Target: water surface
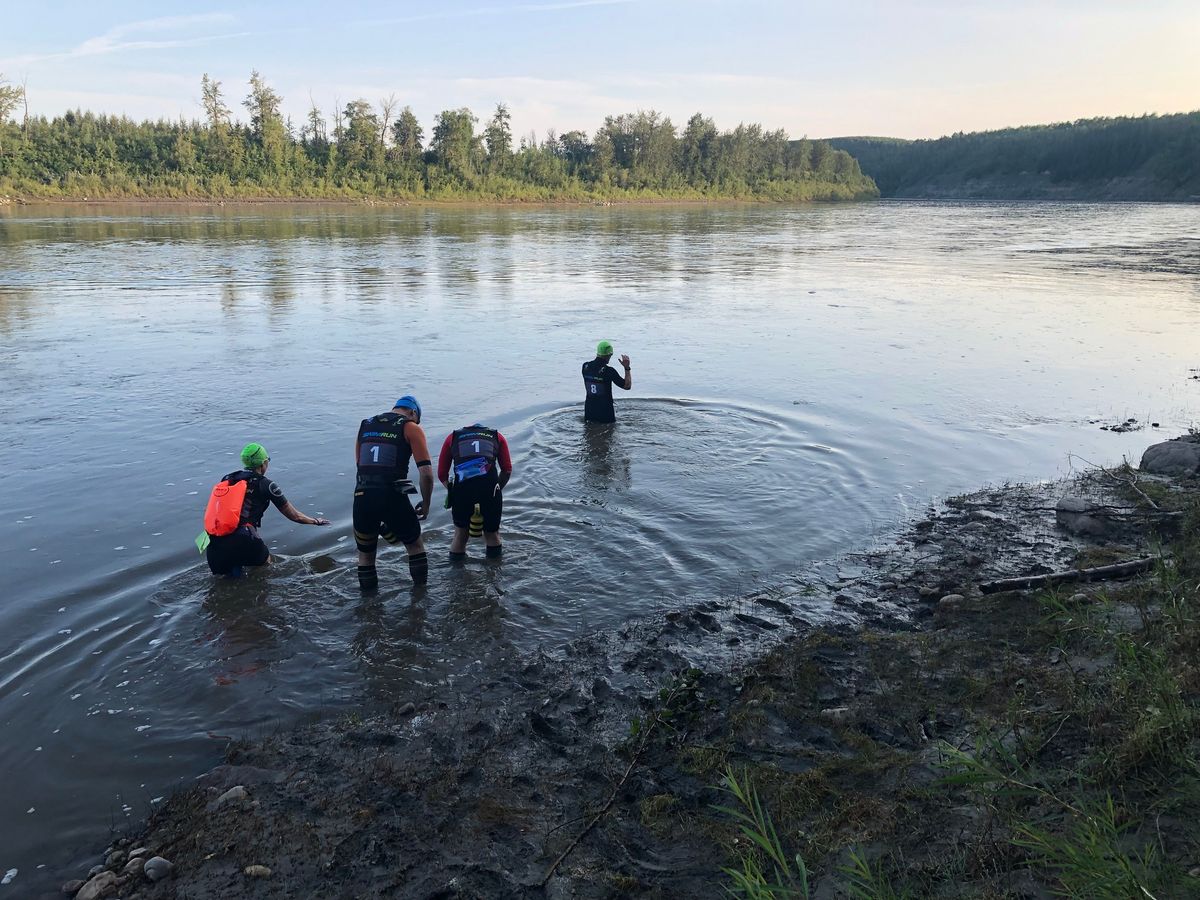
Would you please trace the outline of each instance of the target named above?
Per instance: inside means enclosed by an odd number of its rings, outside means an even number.
[[[254,736],[323,712],[450,691],[462,674],[686,601],[743,592],[866,544],[934,497],[1000,481],[1058,476],[1072,466],[1067,454],[1107,464],[1141,452],[1153,433],[1110,434],[1098,425],[1134,417],[1172,435],[1195,420],[1200,383],[1190,379],[1200,314],[1200,208],[1164,205],[874,203],[861,205],[460,210],[349,207],[27,208],[0,213],[0,565],[6,587],[0,610],[1,870],[20,869],[9,891],[60,880],[102,848],[109,826],[137,820],[174,787],[218,761],[228,736]],[[357,592],[349,521],[356,423],[410,391],[421,399],[431,444],[476,419],[500,426],[513,448],[516,472],[507,496],[505,562],[445,566],[450,518],[437,497],[427,539],[434,564],[429,591],[414,599],[400,553],[382,552],[380,598],[365,604]],[[300,528],[269,511],[263,530],[282,562],[243,582],[213,581],[192,545],[208,490],[250,439],[269,447],[273,476],[302,510],[334,519],[332,529]],[[609,431],[582,428],[580,365],[601,337],[633,356],[634,392],[618,397],[619,424]]]

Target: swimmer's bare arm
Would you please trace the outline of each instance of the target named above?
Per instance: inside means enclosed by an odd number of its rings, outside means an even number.
[[[419,519],[427,519],[431,508],[431,502],[434,480],[432,468],[428,463],[418,468],[421,500],[417,506],[416,511]]]
[[[329,520],[321,518],[315,518],[302,513],[289,501],[279,511],[289,519],[300,524],[322,526],[326,526],[331,524]]]

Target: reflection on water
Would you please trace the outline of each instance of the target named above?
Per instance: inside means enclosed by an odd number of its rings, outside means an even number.
[[[628,491],[632,486],[632,459],[620,445],[620,426],[614,423],[585,423],[581,429],[582,446],[578,462],[578,470],[581,476],[581,495],[603,505],[603,497],[609,492]]]
[[[1200,312],[1195,207],[1160,205],[878,203],[874,205],[465,209],[321,207],[78,208],[0,210],[0,464],[5,480],[0,551],[8,598],[0,608],[0,780],[0,868],[60,875],[73,853],[100,849],[110,822],[141,817],[172,787],[219,759],[226,735],[253,736],[325,710],[438,696],[464,676],[682,602],[749,590],[864,543],[933,496],[1003,479],[1048,477],[1064,470],[1067,451],[1102,461],[1137,455],[1152,435],[1101,433],[1089,419],[1161,421],[1165,433],[1195,422],[1200,383],[1187,380]],[[503,562],[486,562],[477,541],[465,566],[445,560],[452,525],[438,495],[426,532],[432,568],[428,590],[412,590],[401,550],[382,550],[378,597],[358,594],[349,518],[353,479],[352,437],[360,419],[407,392],[420,396],[432,448],[454,428],[481,419],[505,431],[516,467],[506,494]],[[332,518],[333,529],[302,529],[269,512],[263,531],[279,562],[238,581],[213,581],[192,545],[208,489],[250,439],[270,448],[273,476],[301,509]],[[616,426],[584,426],[578,368],[602,337],[634,357],[635,391],[618,397]]]

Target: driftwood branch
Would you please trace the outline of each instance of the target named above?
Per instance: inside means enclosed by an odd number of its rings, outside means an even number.
[[[678,684],[671,688],[670,692],[660,709],[655,711],[646,728],[642,730],[641,738],[627,766],[603,805],[587,824],[555,859],[542,878],[541,887],[545,887],[561,864],[609,811],[629,777],[637,766],[653,735],[659,725],[670,727],[664,720],[663,710],[669,708],[682,689]]]
[[[1148,571],[1154,566],[1155,560],[1152,556],[1136,560],[1084,569],[1075,569],[1042,575],[1002,579],[981,584],[980,591],[985,594],[1006,591],[1045,587],[1064,583],[1083,582],[1120,578]]]
[[[1080,457],[1070,454],[1069,455],[1097,469],[1111,480],[1128,487],[1138,494],[1153,510],[1159,510],[1158,504],[1153,500],[1138,487],[1136,474],[1132,474],[1130,478],[1121,477],[1111,470]],[[1125,465],[1128,469],[1128,461]]]

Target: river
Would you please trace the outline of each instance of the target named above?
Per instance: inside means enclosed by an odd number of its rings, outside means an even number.
[[[128,830],[168,794],[220,760],[229,737],[257,737],[307,718],[436,694],[470,671],[693,600],[741,594],[873,542],[937,497],[1004,481],[1055,477],[1088,461],[1112,463],[1199,420],[1196,339],[1200,316],[1200,207],[1184,205],[877,203],[818,206],[685,206],[462,209],[340,206],[32,206],[0,210],[0,728],[0,871],[19,870],[4,892],[44,890],[92,865],[110,830]],[[401,551],[382,551],[379,599],[364,603],[357,589],[350,518],[357,422],[408,392],[420,398],[432,448],[452,429],[478,420],[500,427],[511,443],[516,471],[506,497],[504,562],[484,563],[479,541],[460,570],[445,563],[450,527],[439,489],[426,531],[432,566],[429,591],[413,596]],[[300,527],[268,511],[263,530],[280,562],[241,581],[213,580],[193,544],[212,482],[238,467],[237,450],[252,439],[269,448],[272,476],[301,510],[333,519],[332,528]],[[598,435],[582,429],[580,365],[601,338],[632,357],[634,390],[617,395],[619,425]],[[1160,426],[1122,434],[1100,429],[1131,418]]]

